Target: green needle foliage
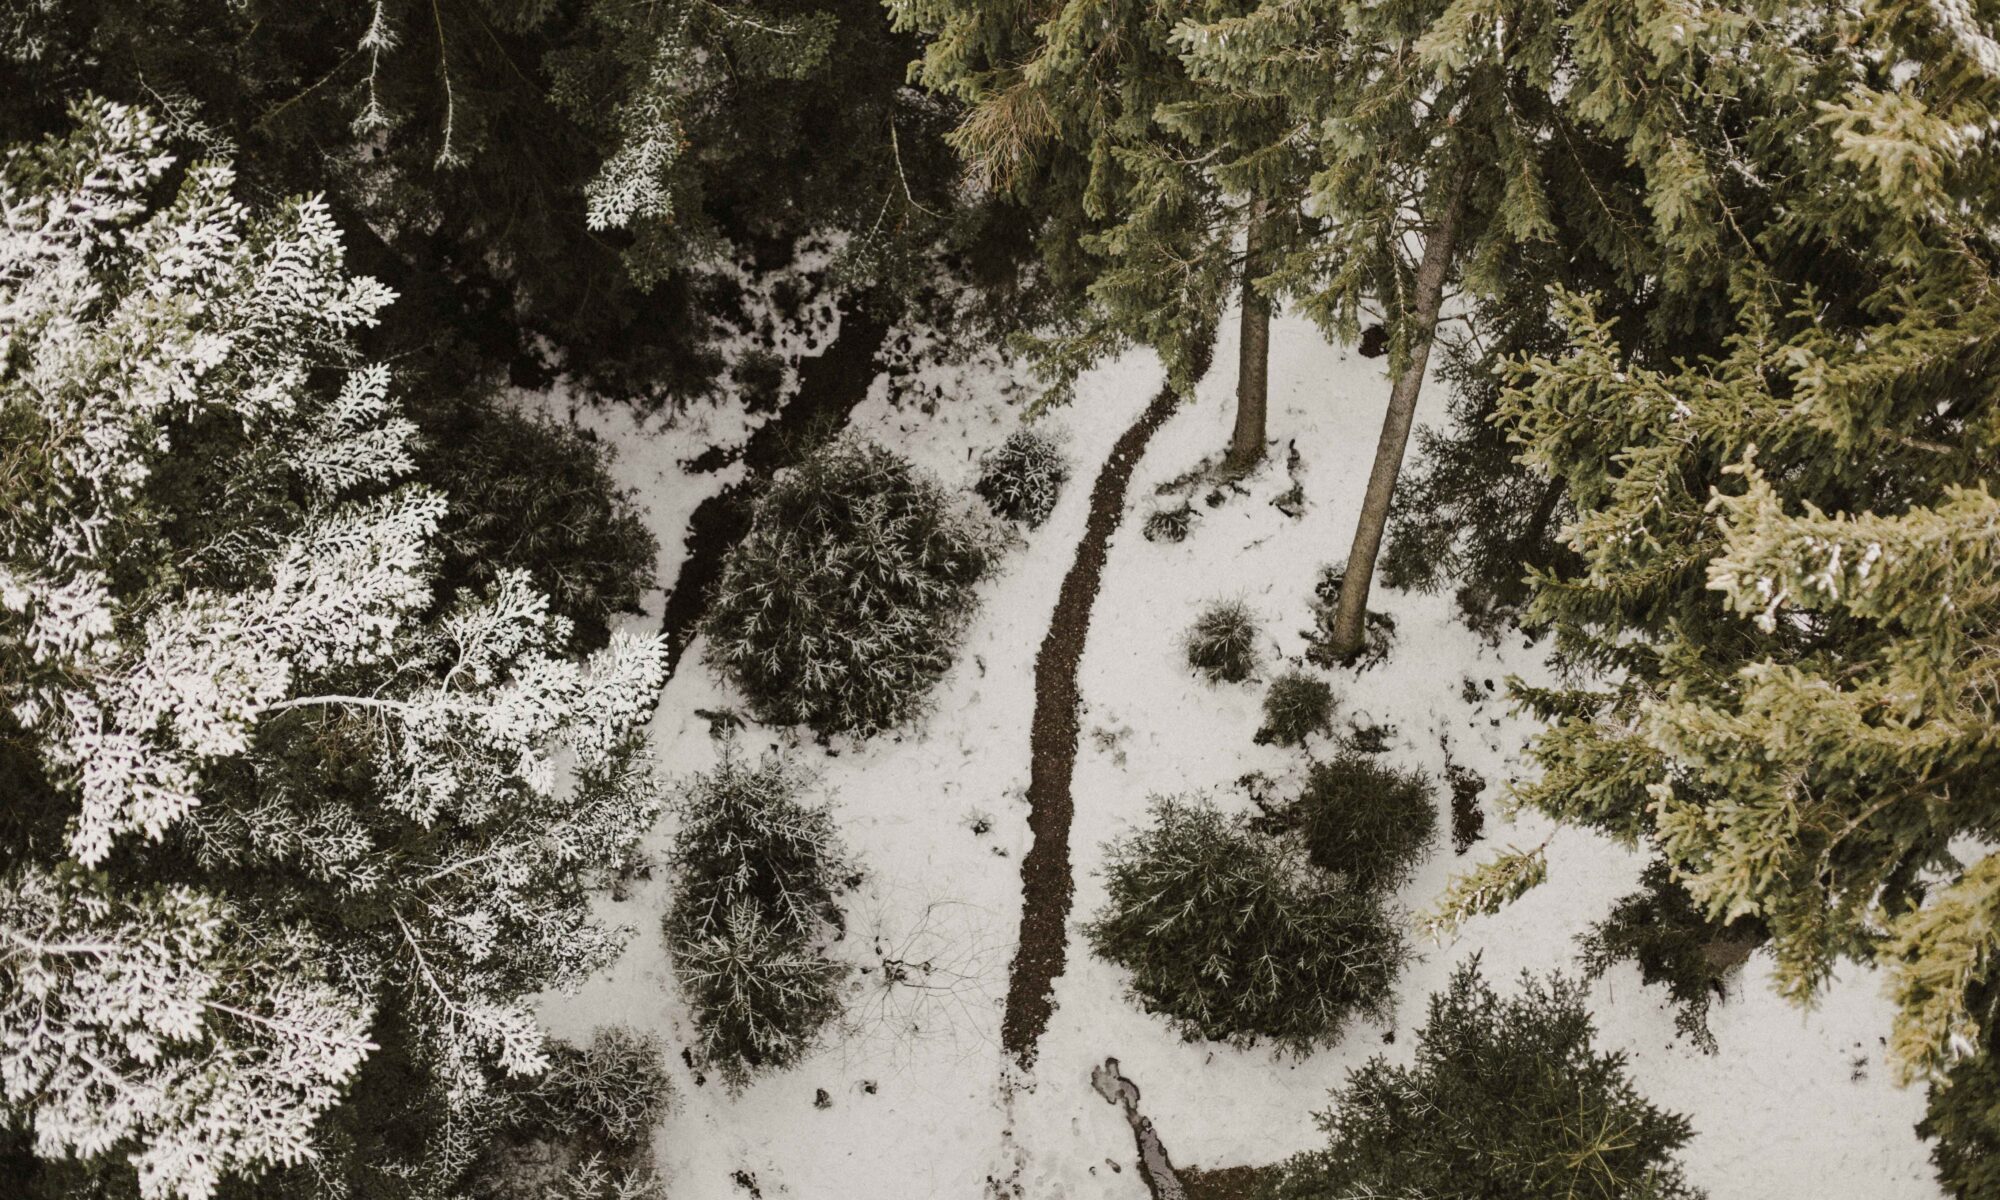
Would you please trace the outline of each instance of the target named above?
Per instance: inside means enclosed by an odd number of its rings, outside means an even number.
[[[806,724],[823,733],[867,733],[899,725],[917,713],[930,686],[951,666],[960,633],[974,603],[972,586],[994,564],[1000,548],[995,532],[934,480],[891,451],[852,436],[835,439],[775,479],[757,500],[747,536],[729,553],[704,629],[708,659],[743,688],[760,718],[778,724]]]
[[[1335,699],[1331,685],[1317,676],[1304,671],[1292,670],[1283,673],[1273,680],[1264,700],[1264,722],[1255,738],[1259,744],[1274,742],[1280,745],[1299,746],[1313,733],[1331,734]]]
[[[1050,515],[1070,474],[1070,464],[1061,442],[1055,436],[1039,428],[1024,427],[1011,433],[1002,444],[984,456],[975,489],[996,516],[1021,522],[1030,529],[1038,528]]]
[[[1107,848],[1108,908],[1085,929],[1096,953],[1132,971],[1131,990],[1147,1009],[1167,1015],[1184,1036],[1249,1044],[1265,1038],[1298,1054],[1336,1041],[1353,1015],[1384,1016],[1392,983],[1408,952],[1401,931],[1376,895],[1313,867],[1294,840],[1260,835],[1240,816],[1225,816],[1205,800],[1166,798],[1154,801],[1151,825]]]
[[[1642,891],[1623,897],[1608,916],[1579,937],[1580,957],[1587,978],[1595,979],[1619,961],[1632,960],[1638,967],[1647,986],[1665,984],[1676,1010],[1676,1030],[1705,1051],[1713,1054],[1718,1047],[1706,1021],[1712,1003],[1724,996],[1727,973],[1742,962],[1765,937],[1761,924],[1749,917],[1727,927],[1706,918],[1663,861],[1655,860],[1641,874]]]
[[[1579,987],[1557,975],[1545,983],[1524,974],[1519,994],[1501,998],[1483,981],[1476,961],[1457,969],[1446,991],[1432,996],[1411,1067],[1393,1066],[1379,1056],[1353,1072],[1320,1119],[1329,1146],[1290,1159],[1259,1194],[1262,1200],[1349,1200],[1360,1197],[1424,1197],[1428,1200],[1485,1200],[1492,1197],[1561,1197],[1576,1200],[1698,1200],[1703,1194],[1685,1183],[1676,1156],[1692,1135],[1687,1119],[1647,1103],[1630,1082],[1622,1054],[1598,1052],[1593,1045],[1594,1029]]]
[[[1350,752],[1313,766],[1294,809],[1310,860],[1321,869],[1346,875],[1358,888],[1373,891],[1393,890],[1405,883],[1435,841],[1438,820],[1431,782],[1422,772],[1404,772],[1382,765],[1375,757]]]
[[[826,957],[824,947],[844,926],[836,897],[849,886],[850,872],[829,809],[799,799],[809,780],[775,755],[750,766],[730,746],[716,769],[691,780],[676,799],[682,823],[674,848],[675,896],[664,926],[678,977],[694,1012],[700,1057],[740,1088],[756,1069],[788,1067],[810,1050],[822,1028],[838,1014],[847,967]]]
[[[1549,724],[1532,749],[1541,773],[1516,792],[1532,808],[1658,848],[1708,920],[1764,920],[1785,994],[1808,999],[1845,957],[1885,966],[1899,1010],[1890,1045],[1905,1077],[1938,1077],[1984,1038],[1989,1016],[1967,1001],[2000,947],[2000,789],[1993,631],[2000,622],[2000,505],[1988,490],[2000,464],[2000,292],[1994,274],[2000,155],[1953,132],[2000,118],[2000,88],[1962,11],[1883,1],[1830,15],[1820,6],[1774,2],[1708,13],[1665,42],[1626,22],[1573,20],[1575,56],[1591,65],[1565,100],[1640,167],[1666,285],[1728,303],[1730,336],[1715,353],[1672,361],[1642,350],[1653,334],[1596,296],[1558,292],[1555,315],[1566,344],[1516,361],[1496,415],[1531,467],[1561,482],[1576,514],[1565,535],[1579,562],[1536,578],[1529,619],[1549,625],[1570,662],[1609,670],[1608,684],[1519,693]]]

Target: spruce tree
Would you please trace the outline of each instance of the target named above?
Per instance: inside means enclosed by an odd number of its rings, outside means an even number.
[[[1571,1197],[1595,1200],[1697,1200],[1703,1194],[1686,1183],[1676,1157],[1693,1132],[1686,1118],[1660,1109],[1639,1095],[1626,1073],[1623,1055],[1596,1050],[1593,1025],[1578,986],[1558,976],[1545,983],[1525,976],[1519,995],[1501,998],[1485,983],[1475,962],[1455,970],[1447,990],[1432,996],[1412,1066],[1399,1068],[1378,1057],[1353,1072],[1320,1121],[1329,1145],[1288,1160],[1260,1194],[1271,1200],[1347,1200],[1360,1197],[1424,1197],[1439,1200],[1484,1200],[1489,1197]]]
[[[1416,0],[1361,6],[1313,0],[1305,3],[1267,3],[1238,18],[1185,21],[1177,33],[1195,77],[1213,87],[1268,98],[1284,106],[1277,127],[1311,142],[1312,170],[1308,209],[1324,223],[1324,235],[1298,243],[1273,271],[1273,283],[1342,340],[1354,339],[1369,305],[1379,306],[1390,356],[1391,396],[1341,589],[1329,644],[1335,658],[1350,658],[1362,649],[1368,593],[1446,292],[1455,284],[1475,295],[1495,293],[1523,248],[1549,241],[1558,230],[1558,206],[1576,206],[1563,220],[1574,234],[1629,272],[1634,269],[1619,209],[1591,196],[1580,138],[1552,89],[1570,63],[1561,5],[1548,0],[1482,5]]]
[[[918,75],[930,87],[968,106],[952,138],[980,179],[1012,195],[1033,214],[1044,259],[1072,298],[1058,332],[1032,341],[1063,397],[1081,370],[1137,341],[1165,357],[1172,385],[1186,393],[1207,370],[1221,315],[1234,296],[1239,304],[1240,326],[1236,418],[1223,470],[1241,474],[1261,461],[1265,448],[1271,301],[1263,279],[1273,259],[1301,235],[1303,160],[1282,141],[1278,106],[1268,98],[1201,87],[1187,72],[1173,30],[1187,10],[1135,2],[1068,6],[1049,14],[1031,7],[950,0],[899,0],[891,6],[901,23],[929,35]],[[1239,0],[1193,6],[1209,18],[1223,18],[1247,6]]]
[[[1586,6],[1569,23],[1578,70],[1563,102],[1641,170],[1665,287],[1727,298],[1732,336],[1713,354],[1672,363],[1631,351],[1648,337],[1593,294],[1560,297],[1564,347],[1520,360],[1497,414],[1535,468],[1562,480],[1577,514],[1566,535],[1581,561],[1572,572],[1537,575],[1530,619],[1548,623],[1570,662],[1608,670],[1609,683],[1519,694],[1550,723],[1532,747],[1542,775],[1517,789],[1522,800],[1552,815],[1656,846],[1709,920],[1762,919],[1786,994],[1809,998],[1844,957],[1883,965],[1900,1008],[1890,1044],[1904,1075],[1939,1078],[1982,1042],[1991,1015],[1971,1001],[2000,944],[1999,798],[1994,789],[1991,632],[1996,612],[1993,475],[2000,420],[1989,400],[2000,365],[1994,267],[1995,152],[1958,132],[1991,122],[2000,103],[1984,15],[1883,1],[1838,14],[1789,2],[1705,12],[1665,38],[1630,14]],[[1531,861],[1501,862],[1456,895],[1468,904],[1541,873]]]

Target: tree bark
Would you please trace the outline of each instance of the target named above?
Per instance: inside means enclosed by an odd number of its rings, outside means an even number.
[[[1250,203],[1242,278],[1239,351],[1239,370],[1234,431],[1224,466],[1225,472],[1236,476],[1247,472],[1260,462],[1265,451],[1268,396],[1269,331],[1272,304],[1252,283],[1263,272],[1266,226],[1263,199],[1253,196]]]
[[[1340,591],[1329,648],[1335,658],[1348,661],[1362,650],[1365,633],[1365,615],[1374,569],[1412,424],[1459,232],[1466,178],[1462,170],[1452,181],[1450,198],[1426,241],[1407,315],[1413,333],[1408,358],[1395,380]]]

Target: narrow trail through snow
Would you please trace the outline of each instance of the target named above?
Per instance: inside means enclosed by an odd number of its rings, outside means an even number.
[[[1129,480],[1150,439],[1177,407],[1176,393],[1164,386],[1136,421],[1119,438],[1093,484],[1085,532],[1060,588],[1051,623],[1036,659],[1028,820],[1032,843],[1022,863],[1022,911],[1019,942],[1011,967],[1002,1027],[1003,1047],[1025,1070],[1033,1065],[1037,1045],[1052,1013],[1052,989],[1065,964],[1068,917],[1074,892],[1069,837],[1074,809],[1071,791],[1079,731],[1078,671],[1113,532],[1120,522]]]

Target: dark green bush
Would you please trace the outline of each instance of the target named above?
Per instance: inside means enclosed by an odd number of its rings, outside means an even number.
[[[1071,472],[1061,441],[1043,429],[1023,426],[1009,435],[1001,445],[984,455],[975,489],[996,516],[1021,522],[1031,529],[1038,528],[1050,515]]]
[[[1676,1029],[1706,1052],[1717,1049],[1706,1019],[1713,1001],[1724,997],[1726,974],[1768,936],[1762,922],[1748,917],[1728,925],[1708,920],[1663,860],[1655,859],[1640,875],[1644,890],[1621,898],[1608,916],[1579,937],[1580,961],[1588,978],[1598,978],[1615,963],[1628,959],[1637,963],[1646,986],[1665,984],[1677,1010]]]
[[[1096,953],[1132,971],[1131,990],[1149,1011],[1165,1013],[1187,1039],[1205,1038],[1246,1044],[1265,1038],[1300,1053],[1335,1041],[1354,1013],[1382,1016],[1393,980],[1408,952],[1402,934],[1376,897],[1310,867],[1293,841],[1258,834],[1240,817],[1225,816],[1205,801],[1169,798],[1155,801],[1151,825],[1108,846],[1109,905],[1085,930]]]
[[[753,768],[730,751],[712,772],[694,777],[680,792],[676,806],[682,821],[671,862],[677,873],[674,900],[664,924],[677,975],[693,1011],[699,1057],[737,1087],[757,1068],[788,1066],[809,1051],[821,1029],[839,1012],[839,992],[848,968],[827,958],[823,948],[843,929],[837,898],[851,875],[829,809],[800,801],[806,779],[774,755]]]
[[[779,724],[806,724],[823,733],[875,731],[900,724],[915,713],[928,689],[950,667],[959,636],[974,603],[973,585],[992,565],[999,549],[993,530],[904,458],[864,440],[848,436],[834,439],[773,480],[756,502],[749,531],[728,557],[702,630],[708,638],[707,659],[741,686],[760,718]]]
[[[1257,667],[1259,630],[1256,620],[1246,605],[1238,601],[1214,602],[1200,613],[1184,638],[1184,649],[1188,664],[1212,682],[1241,682],[1249,678]]]
[[[600,1028],[586,1047],[555,1041],[548,1047],[549,1066],[541,1075],[525,1079],[503,1079],[494,1092],[493,1133],[464,1188],[451,1191],[481,1200],[664,1200],[664,1188],[654,1168],[649,1135],[672,1102],[672,1089],[658,1040],[623,1027]],[[414,1187],[403,1195],[442,1194]]]
[[[483,399],[470,399],[424,415],[425,444],[420,453],[419,476],[444,491],[450,502],[437,537],[443,552],[437,595],[484,590],[505,570],[525,569],[551,601],[552,611],[572,620],[579,648],[595,649],[605,644],[616,614],[639,612],[642,593],[653,585],[657,546],[628,494],[610,480],[605,447],[570,426],[545,417],[522,415]]]
[[[1295,809],[1309,859],[1320,868],[1347,876],[1359,889],[1388,891],[1405,883],[1436,837],[1437,816],[1428,778],[1420,772],[1397,771],[1363,755],[1347,753],[1313,766]]]
[[[1329,1145],[1293,1158],[1259,1192],[1263,1200],[1329,1200],[1353,1197],[1423,1197],[1427,1200],[1554,1200],[1698,1200],[1703,1194],[1686,1183],[1676,1156],[1692,1135],[1687,1119],[1646,1102],[1629,1081],[1623,1056],[1594,1050],[1594,1028],[1578,985],[1557,977],[1544,984],[1524,975],[1522,994],[1502,1000],[1483,982],[1475,962],[1458,969],[1446,991],[1433,996],[1411,1067],[1393,1066],[1379,1056],[1353,1072],[1320,1121]]]
[[[1264,700],[1264,723],[1255,738],[1259,745],[1271,742],[1289,746],[1301,745],[1311,733],[1331,733],[1334,701],[1331,684],[1304,671],[1286,671],[1273,680]]]

